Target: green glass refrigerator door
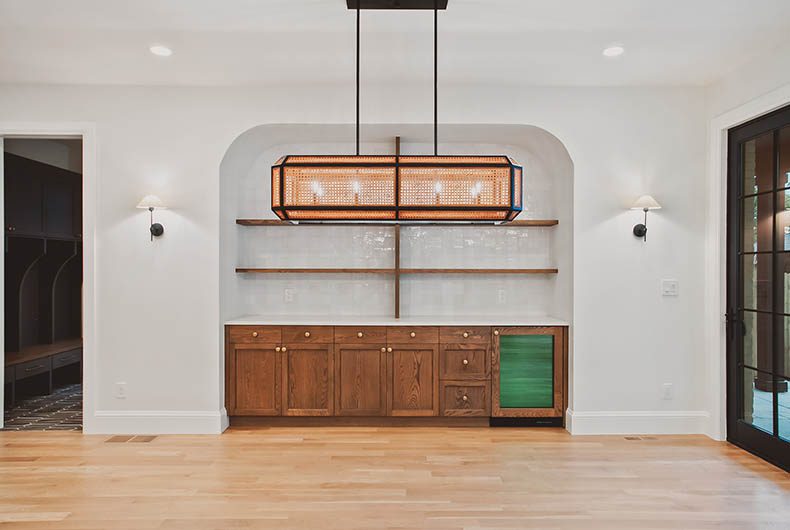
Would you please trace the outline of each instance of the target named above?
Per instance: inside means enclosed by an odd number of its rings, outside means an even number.
[[[499,337],[500,355],[500,408],[554,408],[554,335],[503,335]]]

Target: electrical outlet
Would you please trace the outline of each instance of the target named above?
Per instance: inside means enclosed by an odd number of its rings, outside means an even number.
[[[675,297],[679,296],[679,283],[677,280],[665,279],[661,281],[661,292],[662,296],[667,297]]]
[[[118,399],[126,399],[127,395],[126,387],[126,383],[124,382],[117,382],[115,385],[115,398]]]
[[[284,302],[287,303],[293,303],[294,301],[294,290],[290,288],[285,288],[283,294]]]
[[[498,304],[505,304],[506,302],[506,290],[504,289],[499,289],[497,293],[497,300]]]
[[[674,397],[674,389],[672,383],[664,383],[662,389],[662,400],[672,400]]]

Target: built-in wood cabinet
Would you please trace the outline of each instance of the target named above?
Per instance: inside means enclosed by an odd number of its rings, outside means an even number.
[[[385,416],[387,412],[387,358],[385,342],[377,343],[335,344],[335,411],[337,416]]]
[[[281,412],[281,393],[280,388],[281,358],[276,344],[242,344],[234,345],[230,354],[233,358],[232,368],[234,372],[232,394],[230,401],[237,415],[279,416]]]
[[[388,415],[393,416],[437,416],[439,412],[438,377],[438,361],[439,355],[438,344],[394,344],[388,347],[389,359],[389,380],[390,392],[387,409]],[[399,335],[399,339],[404,338]]]
[[[329,343],[295,343],[281,348],[283,361],[282,374],[283,400],[283,415],[290,416],[331,416],[334,411],[334,364],[333,345]]]
[[[455,417],[562,418],[566,405],[567,327],[479,327],[403,326],[252,326],[230,325],[226,329],[226,405],[230,416]]]

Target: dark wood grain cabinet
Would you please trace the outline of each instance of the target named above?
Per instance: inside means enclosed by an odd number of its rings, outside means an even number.
[[[386,346],[375,344],[335,344],[335,400],[335,411],[338,416],[385,416],[387,411],[386,403],[387,389]]]
[[[439,412],[438,379],[438,344],[395,344],[388,347],[389,359],[389,391],[387,411],[389,416],[437,416]]]
[[[297,343],[282,347],[282,383],[283,415],[290,416],[331,416],[334,411],[334,357],[332,344],[324,343]]]
[[[373,326],[231,326],[226,327],[226,405],[231,416],[439,417],[458,418],[504,417],[562,417],[566,406],[567,330],[563,327],[523,327],[519,328],[408,326],[391,327]]]

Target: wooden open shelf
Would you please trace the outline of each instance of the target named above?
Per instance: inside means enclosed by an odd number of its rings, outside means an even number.
[[[394,285],[394,310],[395,318],[400,318],[400,290],[401,276],[411,274],[454,274],[477,275],[552,275],[560,272],[555,268],[400,268],[401,227],[431,226],[451,226],[522,227],[552,227],[559,224],[559,220],[555,219],[513,221],[500,224],[485,224],[438,222],[404,223],[369,222],[362,223],[338,222],[305,223],[295,224],[285,221],[269,219],[237,219],[235,224],[243,226],[270,226],[274,227],[297,226],[383,226],[392,227],[395,232],[394,267],[390,268],[266,268],[244,267],[235,268],[237,273],[248,274],[358,274],[393,275]]]
[[[462,269],[448,268],[370,268],[257,268],[241,267],[236,269],[236,273],[277,274],[313,274],[394,274],[398,272],[402,274],[482,274],[486,275],[495,274],[558,274],[558,268],[483,268],[479,269],[467,268]]]
[[[323,273],[326,274],[395,274],[395,268],[245,268],[236,268],[237,273],[279,274],[291,274],[293,273],[308,274],[314,273],[319,274]]]
[[[499,224],[488,224],[455,222],[430,222],[410,223],[406,222],[398,224],[394,223],[374,222],[355,223],[347,222],[303,222],[296,224],[290,222],[273,219],[237,219],[236,224],[244,226],[406,226],[459,226],[498,227],[549,227],[559,225],[559,220],[555,219],[520,220]]]

